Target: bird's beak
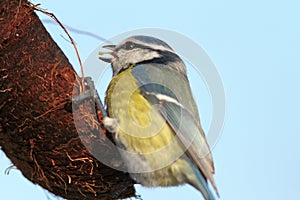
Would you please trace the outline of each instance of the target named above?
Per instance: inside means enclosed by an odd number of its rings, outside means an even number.
[[[111,52],[99,52],[99,59],[105,62],[110,63],[111,63],[113,58],[118,56],[116,54],[114,51],[116,46],[117,45],[106,45],[102,47],[109,50],[111,50]],[[109,55],[113,57],[105,57],[102,55],[106,55],[107,54]]]

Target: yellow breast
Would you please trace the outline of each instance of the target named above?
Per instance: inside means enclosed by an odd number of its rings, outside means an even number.
[[[118,140],[126,150],[138,153],[143,156],[154,165],[160,165],[164,163],[157,163],[157,157],[163,158],[163,161],[166,165],[171,163],[183,153],[181,148],[177,141],[173,131],[159,112],[157,107],[149,103],[140,92],[135,79],[131,73],[131,69],[130,68],[114,77],[109,85],[106,96],[106,104],[108,109],[108,113],[110,117],[118,119],[120,124],[118,136],[115,140]]]

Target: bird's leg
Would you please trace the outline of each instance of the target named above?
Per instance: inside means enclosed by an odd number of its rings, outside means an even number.
[[[91,78],[92,77],[85,77],[86,90],[77,96],[76,96],[72,98],[72,102],[76,104],[76,103],[81,102],[88,99],[94,100],[97,108],[99,109],[102,114],[103,118],[108,116],[107,115],[106,110],[105,111],[104,106],[95,88],[94,83]]]
[[[102,115],[103,119],[103,124],[106,129],[110,132],[113,133],[117,133],[119,128],[119,123],[117,119],[108,117],[106,110],[105,111],[104,106],[96,90],[93,82],[91,78],[92,77],[85,77],[85,83],[87,87],[85,88],[87,88],[84,92],[77,96],[73,98],[72,97],[72,102],[75,103],[81,102],[87,99],[91,99],[96,101],[95,102],[97,109],[99,109]]]
[[[97,92],[96,92],[94,84],[90,77],[86,78],[86,83],[89,88],[89,90],[92,92],[87,91],[88,93],[92,93],[96,103],[96,105],[101,112],[103,117],[103,124],[106,129],[110,132],[113,133],[117,133],[119,128],[119,123],[117,119],[116,118],[112,118],[108,117],[108,116],[104,107]],[[85,95],[84,93],[83,95]]]

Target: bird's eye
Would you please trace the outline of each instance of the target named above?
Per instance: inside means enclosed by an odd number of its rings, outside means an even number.
[[[134,49],[135,45],[133,43],[129,42],[130,43],[126,43],[124,48],[128,50]]]

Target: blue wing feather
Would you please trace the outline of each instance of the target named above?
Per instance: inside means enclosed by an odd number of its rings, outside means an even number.
[[[214,172],[214,167],[212,158],[209,147],[206,140],[205,135],[201,127],[197,106],[196,106],[189,84],[187,77],[173,69],[169,68],[165,65],[155,64],[144,64],[135,66],[132,70],[132,73],[138,82],[139,89],[147,100],[152,104],[156,104],[161,114],[166,120],[175,133],[183,147],[187,149],[186,153],[192,161],[197,167],[206,179],[210,181],[216,192],[218,195],[218,192],[212,175]]]

